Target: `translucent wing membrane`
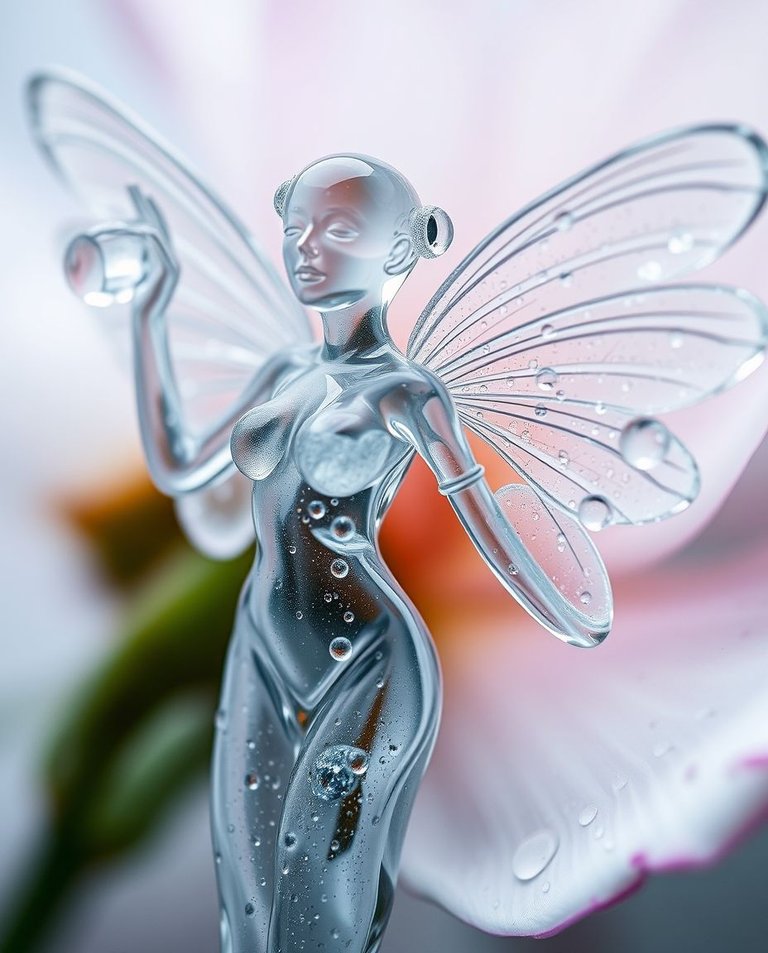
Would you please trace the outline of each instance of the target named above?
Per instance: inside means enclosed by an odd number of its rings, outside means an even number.
[[[37,142],[55,170],[97,220],[131,222],[137,213],[127,190],[132,184],[154,201],[166,221],[181,270],[181,279],[166,313],[172,358],[190,428],[203,428],[223,413],[271,352],[311,336],[305,315],[242,224],[161,141],[140,122],[81,79],[58,73],[37,76],[29,86],[30,113]]]
[[[487,441],[542,494],[575,513],[593,530],[612,523],[641,523],[660,519],[686,507],[699,490],[694,459],[664,425],[648,416],[698,401],[743,378],[762,361],[768,330],[765,308],[749,294],[722,287],[657,285],[715,259],[748,226],[765,201],[767,148],[760,139],[739,127],[710,126],[668,134],[620,154],[558,188],[501,225],[469,255],[440,288],[421,317],[409,342],[409,354],[439,375],[453,395],[464,423]]]
[[[612,619],[613,604],[609,579],[600,555],[588,535],[575,519],[556,508],[549,507],[527,486],[519,483],[503,487],[496,492],[495,496],[524,546],[566,599],[576,615],[584,619],[591,630],[608,632]]]
[[[167,226],[181,278],[165,313],[172,370],[180,393],[185,426],[193,435],[209,432],[232,407],[268,357],[278,350],[312,338],[304,313],[237,217],[159,139],[127,111],[80,78],[62,72],[38,75],[29,85],[29,112],[37,143],[55,171],[97,221],[131,224],[138,214],[131,190],[148,198],[157,208]],[[233,468],[216,485],[178,499],[177,506],[182,524],[194,545],[211,556],[224,558],[240,551],[254,538],[246,480]],[[118,328],[125,331],[121,345],[128,346],[128,328]]]

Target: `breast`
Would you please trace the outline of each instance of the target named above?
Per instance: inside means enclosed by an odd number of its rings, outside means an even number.
[[[231,441],[231,452],[234,463],[244,475],[255,481],[262,480],[269,476],[280,462],[285,454],[290,441],[293,421],[292,407],[288,399],[278,397],[257,406],[240,418],[233,431]]]
[[[363,397],[345,395],[317,411],[299,428],[294,447],[294,457],[296,465],[306,482],[320,493],[330,497],[349,497],[375,485],[403,455],[405,448],[385,428],[380,416]]]

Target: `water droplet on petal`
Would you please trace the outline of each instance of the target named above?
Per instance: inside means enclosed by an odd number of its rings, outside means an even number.
[[[244,908],[246,916],[253,917],[255,913],[255,906],[251,903],[247,903]]]
[[[258,790],[260,782],[257,774],[253,772],[250,773],[245,776],[245,785],[248,790],[253,791]]]
[[[579,505],[578,510],[578,515],[581,522],[586,528],[592,531],[600,531],[610,524],[612,516],[611,506],[602,496],[586,496]]]
[[[580,598],[580,602],[584,605],[590,605],[592,598],[591,592],[585,590],[581,593]]]
[[[346,611],[343,615],[343,620],[347,623],[351,623],[354,619],[354,614],[350,611]]]
[[[672,438],[670,432],[663,423],[653,418],[640,418],[631,422],[622,430],[619,442],[619,447],[624,460],[629,464],[637,469],[645,471],[651,470],[664,460],[669,450]]]
[[[583,808],[578,817],[578,823],[583,827],[590,825],[595,819],[598,813],[598,808],[594,805],[588,805]]]
[[[336,637],[330,642],[329,651],[332,657],[337,661],[344,661],[348,659],[352,652],[352,645],[349,639],[345,637]]]
[[[547,412],[547,408],[542,404],[540,404],[535,407],[534,412],[537,417],[542,417],[546,416]]]
[[[555,215],[553,222],[556,228],[561,231],[567,231],[573,226],[574,220],[573,216],[568,210],[564,210]]]
[[[552,831],[542,830],[526,838],[517,848],[512,859],[512,871],[518,879],[525,882],[534,879],[546,868],[556,854],[558,847],[558,839]]]
[[[287,848],[291,848],[295,847],[297,840],[296,835],[292,832],[287,832],[284,836],[284,843]]]

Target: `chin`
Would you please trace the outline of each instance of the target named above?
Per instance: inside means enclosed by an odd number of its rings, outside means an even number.
[[[322,291],[310,288],[302,288],[297,295],[301,303],[306,306],[321,311],[334,311],[343,309],[355,304],[365,298],[366,294],[365,290]]]

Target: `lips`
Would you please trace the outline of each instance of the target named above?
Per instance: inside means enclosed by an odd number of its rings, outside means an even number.
[[[315,283],[322,280],[326,277],[325,274],[310,266],[304,265],[295,270],[294,274],[298,280],[304,283]]]

